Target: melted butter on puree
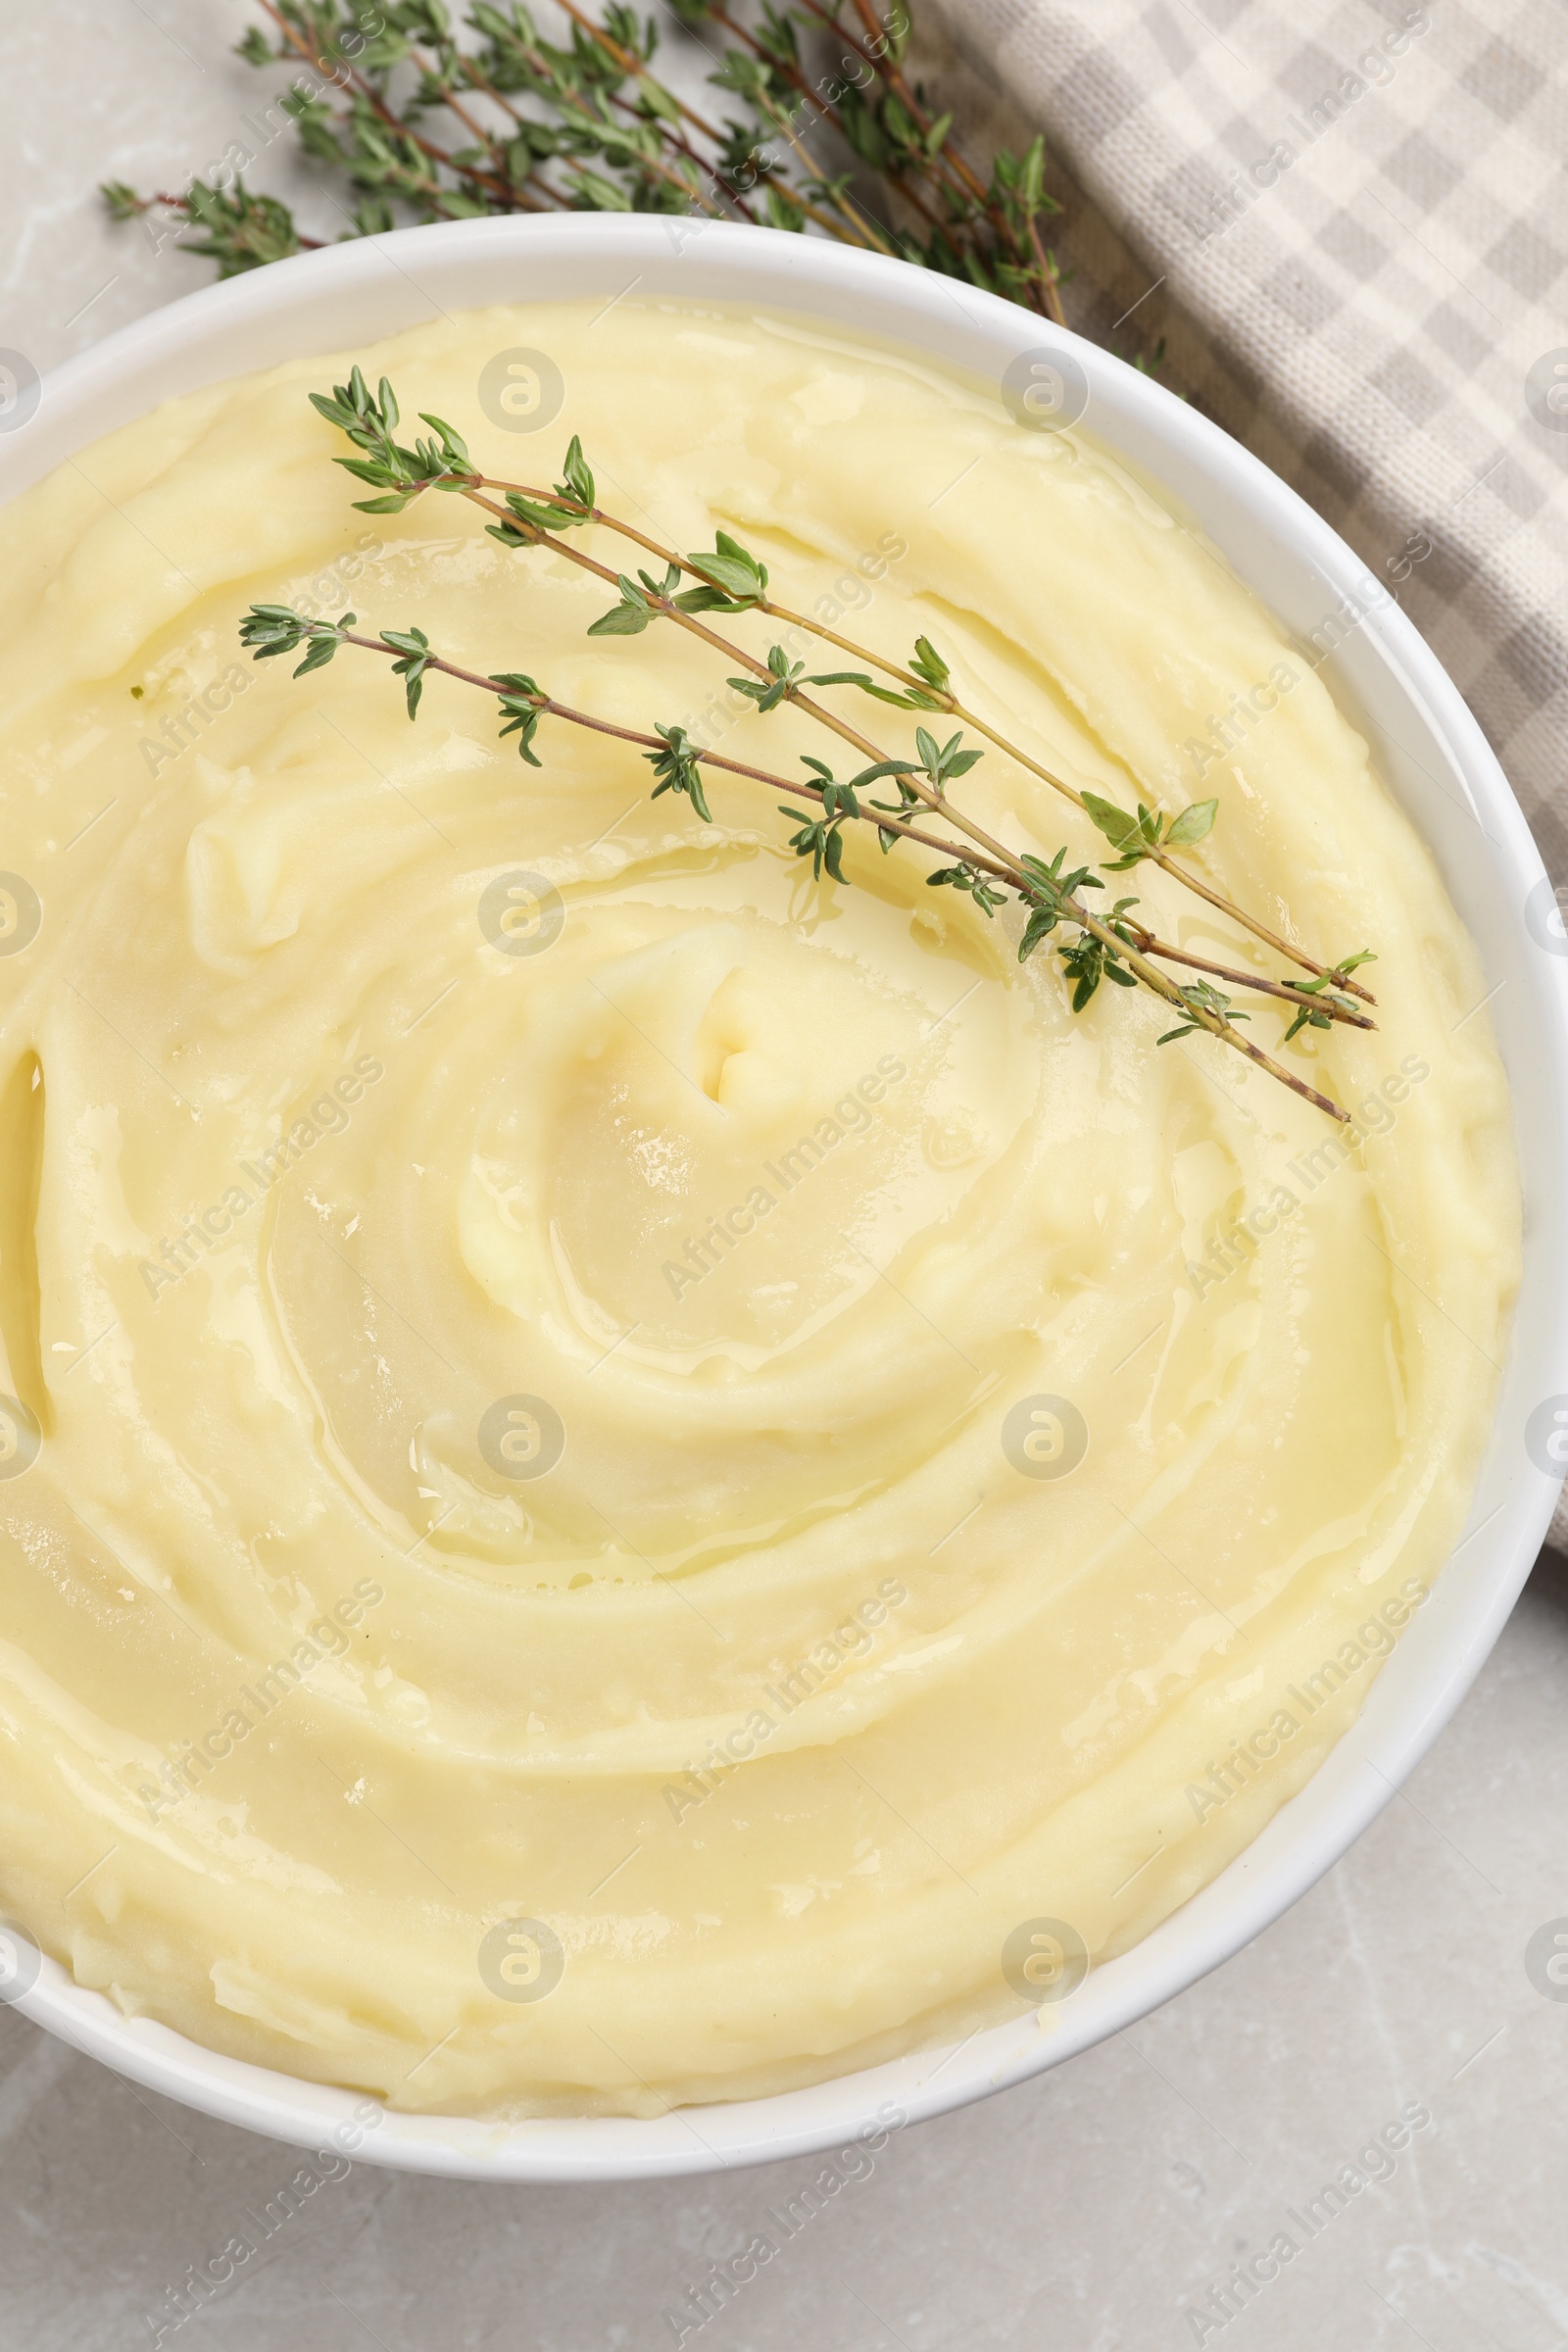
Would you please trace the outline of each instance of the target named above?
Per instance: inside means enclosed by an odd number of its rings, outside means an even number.
[[[433,676],[414,728],[384,665],[351,652],[305,680],[237,659],[236,622],[252,599],[353,607],[370,629],[417,624],[471,668],[527,667],[563,699],[635,725],[678,721],[774,767],[821,745],[798,714],[738,712],[705,649],[674,633],[587,641],[604,590],[548,556],[507,554],[460,501],[428,499],[367,533],[307,397],[349,363],[306,362],[192,395],[119,432],[0,514],[0,865],[23,880],[0,967],[0,1387],[24,1405],[0,1491],[0,1724],[8,1792],[0,1900],[83,1982],[221,2050],[433,2111],[634,2112],[800,2084],[1022,2010],[1001,1954],[1023,1922],[1066,1920],[1097,1961],[1130,1946],[1240,1851],[1347,1725],[1400,1626],[1458,1535],[1483,1445],[1517,1270],[1520,1212],[1503,1079],[1468,943],[1430,861],[1323,686],[1250,594],[1086,435],[1021,432],[978,390],[906,360],[770,318],[636,310],[571,309],[477,313],[354,356],[464,430],[489,471],[553,476],[575,429],[619,506],[682,548],[732,530],[769,563],[781,596],[898,657],[925,630],[982,709],[1077,786],[1184,806],[1209,716],[1285,664],[1293,686],[1202,786],[1222,803],[1204,870],[1319,954],[1374,946],[1379,1027],[1288,1050],[1359,1115],[1350,1136],[1201,1036],[1159,1051],[1160,1007],[1107,989],[1074,1019],[1053,962],[926,884],[920,856],[849,846],[854,888],[810,882],[761,789],[713,781],[711,826],[651,785],[636,752],[546,721],[527,770],[470,690]],[[1097,855],[1078,813],[993,752],[959,788],[986,825],[1018,848]],[[569,387],[560,420],[529,439],[485,424],[474,385],[494,351],[546,347]],[[1149,866],[1132,878],[1164,933],[1200,952],[1250,953]],[[1088,1441],[1067,1476],[1053,1466],[1048,1398],[1068,1400]],[[508,1918],[549,1931],[498,1976]]]

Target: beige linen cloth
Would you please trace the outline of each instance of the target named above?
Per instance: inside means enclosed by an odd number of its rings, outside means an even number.
[[[1257,453],[1337,527],[1420,627],[1465,694],[1510,778],[1568,908],[1568,11],[1561,0],[1435,0],[1418,9],[1380,0],[924,0],[939,16],[915,64],[938,89],[956,83],[975,145],[1046,132],[1063,210],[1057,253],[1078,273],[1064,293],[1070,321],[1130,359],[1166,343],[1160,374]],[[1568,1551],[1568,1498],[1548,1541]]]

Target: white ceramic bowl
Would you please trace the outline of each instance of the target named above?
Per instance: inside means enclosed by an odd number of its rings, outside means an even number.
[[[1525,820],[1475,721],[1430,649],[1350,550],[1280,480],[1220,430],[1140,372],[1008,304],[902,264],[759,228],[603,216],[453,223],[332,247],[193,294],[114,335],[46,378],[35,414],[0,441],[0,496],[11,496],[106,432],[169,397],[292,358],[360,347],[439,315],[505,301],[637,298],[767,306],[889,340],[994,382],[1024,352],[1075,361],[1090,391],[1086,423],[1200,526],[1289,629],[1307,639],[1330,612],[1362,613],[1327,665],[1338,700],[1368,737],[1379,769],[1431,847],[1485,962],[1493,1019],[1511,1082],[1525,1200],[1525,1271],[1494,1427],[1466,1538],[1377,1680],[1357,1722],[1309,1784],[1218,1879],[1130,1952],[1092,1973],[1071,1999],[942,2049],[764,2100],[675,2111],[659,2120],[584,2119],[503,2125],[377,2110],[368,2132],[350,2122],[362,2101],[214,2053],[154,2023],[129,2019],[48,1961],[20,2010],[143,2085],[280,2139],[317,2148],[340,2131],[366,2162],[483,2180],[610,2180],[703,2171],[829,2149],[871,2123],[885,2101],[911,2122],[955,2108],[1054,2065],[1166,2002],[1269,1926],[1346,1851],[1433,1741],[1476,1675],[1535,1560],[1558,1489],[1527,1456],[1523,1434],[1532,1409],[1568,1389],[1568,944]]]

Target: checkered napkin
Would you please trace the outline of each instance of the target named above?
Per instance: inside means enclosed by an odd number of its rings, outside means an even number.
[[[1568,9],[1554,0],[937,0],[941,27],[917,65],[938,88],[957,74],[966,129],[1017,145],[1039,127],[1066,177],[1060,257],[1078,270],[1066,293],[1070,318],[1130,358],[1167,343],[1161,374],[1259,455],[1334,524],[1403,605],[1462,689],[1510,777],[1566,906],[1568,871]],[[1548,1540],[1568,1551],[1568,1494]]]

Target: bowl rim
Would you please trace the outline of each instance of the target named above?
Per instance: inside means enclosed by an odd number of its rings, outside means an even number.
[[[938,2048],[760,2099],[672,2109],[660,2118],[551,2118],[509,2124],[412,2113],[213,2051],[149,2019],[127,2017],[50,1959],[13,2007],[133,2081],[207,2114],[301,2147],[338,2147],[382,2167],[483,2180],[617,2180],[699,2173],[813,2154],[942,2114],[1027,2080],[1145,2016],[1200,1979],[1271,1925],[1343,1855],[1431,1745],[1478,1673],[1538,1555],[1558,1489],[1522,1459],[1520,1407],[1568,1388],[1568,945],[1533,955],[1515,936],[1545,868],[1498,762],[1443,666],[1396,603],[1368,602],[1366,565],[1294,491],[1216,425],[1125,362],[1001,299],[894,260],[745,225],[636,215],[456,221],[333,246],[195,291],[126,325],[47,374],[24,431],[0,438],[0,500],[166,397],[315,351],[325,353],[459,309],[646,289],[671,301],[750,306],[848,327],[982,375],[1026,351],[1081,369],[1100,439],[1164,486],[1185,478],[1259,534],[1253,556],[1284,560],[1357,614],[1339,696],[1393,699],[1447,768],[1432,785],[1472,816],[1488,844],[1498,915],[1473,935],[1488,969],[1521,981],[1505,1009],[1526,1203],[1525,1271],[1494,1429],[1467,1534],[1331,1756],[1223,1873],[1129,1951],[1093,1972],[1069,2000]],[[1245,579],[1255,567],[1225,550]]]

